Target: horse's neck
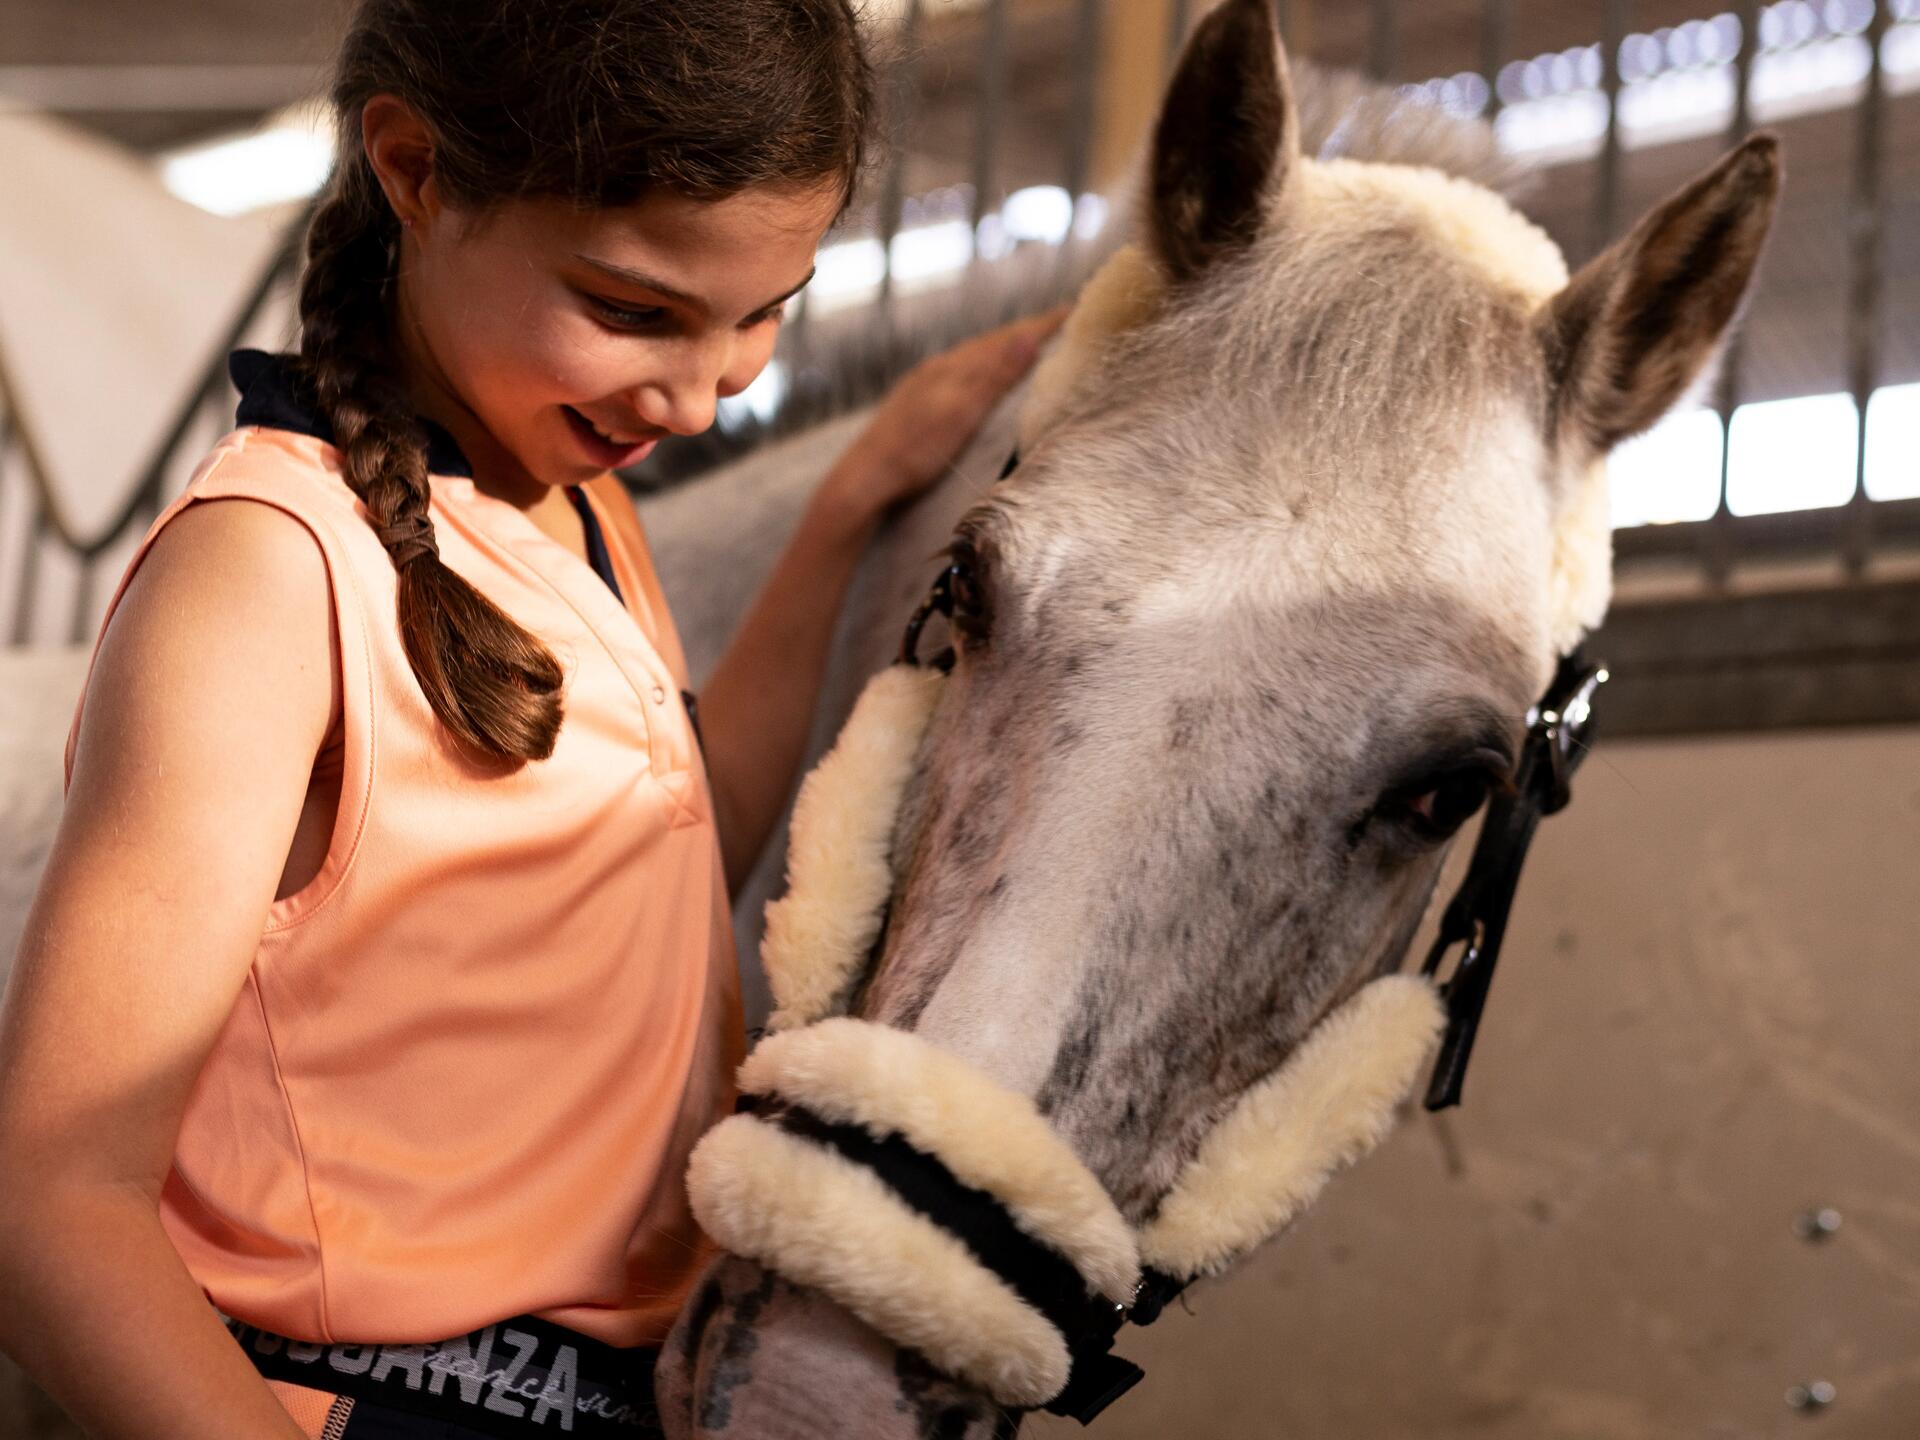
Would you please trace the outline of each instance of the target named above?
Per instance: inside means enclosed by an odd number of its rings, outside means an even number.
[[[799,435],[666,493],[639,502],[661,581],[679,629],[696,689],[711,671],[790,538],[812,493],[870,417],[864,410]],[[828,659],[803,768],[809,768],[830,745],[867,680],[894,658],[907,617],[926,592],[956,519],[994,483],[1012,446],[1023,387],[997,409],[942,482],[882,528],[855,574]],[[761,1023],[770,1004],[757,953],[764,905],[783,889],[787,829],[784,818],[734,906],[749,1026]]]

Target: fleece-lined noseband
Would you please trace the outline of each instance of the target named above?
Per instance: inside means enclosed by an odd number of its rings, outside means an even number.
[[[688,1181],[697,1219],[722,1247],[830,1296],[886,1336],[1012,1409],[1044,1408],[1088,1422],[1143,1375],[1110,1349],[1123,1323],[1147,1324],[1192,1280],[1219,1272],[1294,1220],[1335,1172],[1369,1152],[1384,1136],[1438,1039],[1441,1047],[1425,1100],[1429,1110],[1456,1104],[1526,851],[1539,818],[1563,807],[1589,740],[1593,696],[1607,673],[1570,654],[1532,714],[1514,786],[1491,803],[1469,868],[1420,975],[1378,977],[1317,1023],[1276,1072],[1251,1087],[1203,1141],[1146,1226],[1136,1231],[1030,1100],[910,1033],[844,1015],[879,946],[892,882],[894,820],[953,655],[922,665],[916,656],[921,629],[933,612],[951,613],[953,570],[945,570],[908,626],[900,663],[873,678],[831,751],[802,784],[791,827],[788,894],[768,908],[763,958],[775,1001],[770,1030],[739,1073],[749,1110],[718,1125],[693,1152]],[[1449,979],[1437,979],[1447,952],[1467,947]]]

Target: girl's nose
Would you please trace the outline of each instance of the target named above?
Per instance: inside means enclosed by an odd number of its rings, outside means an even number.
[[[705,431],[714,421],[718,397],[712,383],[702,384],[695,380],[661,379],[644,383],[637,391],[636,406],[640,417],[648,426],[656,426],[678,435],[694,435]]]
[[[713,423],[724,377],[733,363],[733,347],[729,339],[717,339],[711,343],[684,347],[672,368],[648,378],[637,387],[634,400],[641,419],[646,423],[684,436],[704,432]]]

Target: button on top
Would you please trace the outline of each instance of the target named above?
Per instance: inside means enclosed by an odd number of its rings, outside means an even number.
[[[666,697],[666,692],[664,687],[656,684],[653,688],[651,693],[654,703],[659,704],[664,704]]]

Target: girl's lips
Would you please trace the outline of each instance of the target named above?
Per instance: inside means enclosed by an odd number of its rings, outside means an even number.
[[[603,439],[588,420],[571,406],[562,405],[561,408],[576,441],[596,465],[605,469],[617,469],[637,463],[650,453],[661,437],[657,434],[630,446],[616,445]]]

